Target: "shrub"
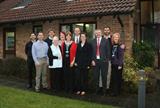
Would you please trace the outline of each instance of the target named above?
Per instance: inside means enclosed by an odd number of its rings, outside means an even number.
[[[124,88],[123,86],[124,91],[131,93],[133,93],[137,92],[138,88],[138,74],[137,73],[138,69],[137,66],[138,68],[138,63],[133,59],[134,58],[129,55],[125,55],[124,68],[123,74],[124,84]]]
[[[139,65],[132,56],[129,55],[125,55],[124,67],[123,76],[124,82],[124,86],[123,88],[125,92],[132,93],[137,93],[138,89],[138,84],[139,78],[138,71],[141,70],[137,67],[141,67]],[[145,76],[146,84],[147,92],[153,92],[155,89],[156,84],[155,80],[154,76],[155,78],[155,74],[153,68],[149,67],[144,67],[146,68],[143,68],[145,71],[146,78]]]
[[[138,64],[139,64],[138,67],[142,69],[142,68],[149,67],[153,67],[154,65],[155,58],[154,55],[155,55],[154,48],[152,45],[145,42],[141,43],[133,43],[133,48],[132,46],[133,50],[133,57]]]
[[[8,76],[12,76],[24,79],[27,77],[27,73],[26,62],[24,59],[16,57],[12,57],[10,58],[2,59],[0,62],[1,69],[0,74]]]

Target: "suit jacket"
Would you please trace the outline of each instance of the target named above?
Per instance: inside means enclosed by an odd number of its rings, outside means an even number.
[[[73,35],[72,40],[77,44],[75,41],[75,35]],[[79,40],[78,45],[80,42],[80,37],[79,35]]]
[[[33,43],[34,42],[30,41],[25,45],[25,53],[27,56],[28,61],[29,60],[33,60],[32,53],[32,47]]]
[[[102,37],[101,39],[100,46],[100,50],[99,48],[100,52],[100,60],[103,61],[108,61],[109,59],[109,52],[108,48],[109,50],[108,46],[109,47],[106,39]],[[92,40],[92,60],[96,61],[94,60],[96,60],[96,56],[97,42],[97,38],[96,38]]]
[[[109,60],[111,60],[112,56],[111,52],[112,54],[112,43],[111,38],[108,38],[107,40],[108,48],[109,56]]]
[[[91,49],[91,45],[87,42],[86,41],[84,45],[82,48],[81,43],[78,44],[77,49],[75,61],[76,64],[77,62],[77,67],[87,68],[87,67],[91,65],[91,58],[92,54]]]
[[[48,36],[44,41],[49,45],[47,46],[51,46],[52,45],[52,41],[51,38],[50,40]]]
[[[117,45],[115,44],[112,46],[112,59],[111,60],[112,65],[118,65],[118,66],[123,66],[123,60],[124,60],[124,51],[125,49],[123,49],[120,47],[120,44]],[[113,53],[114,53],[114,54]],[[113,56],[114,55],[114,56]]]

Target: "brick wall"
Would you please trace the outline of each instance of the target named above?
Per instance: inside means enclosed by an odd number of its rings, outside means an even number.
[[[16,55],[17,57],[26,58],[24,51],[24,48],[27,41],[29,41],[30,33],[32,33],[32,24],[31,23],[27,23],[23,25],[22,24],[16,25]]]
[[[43,32],[46,38],[48,33],[47,33],[49,28],[53,28],[56,32],[57,35],[59,35],[59,29],[60,24],[66,23],[70,23],[87,22],[97,22],[97,28],[103,30],[103,29],[106,25],[111,27],[113,33],[117,32],[121,33],[121,27],[117,19],[118,18],[113,19],[113,16],[104,16],[106,17],[96,18],[92,17],[84,18],[78,19],[80,18],[75,19],[57,20],[51,21],[53,22],[45,21],[47,22],[42,22],[34,23],[34,25],[38,25],[42,24],[43,26]],[[17,24],[16,27],[16,56],[19,57],[26,58],[24,51],[25,44],[29,41],[30,33],[32,33],[32,29],[33,25],[32,23],[27,23],[23,24]],[[127,49],[127,52],[130,53],[131,51],[132,42],[133,32],[133,18],[129,17],[131,16],[127,16],[123,15],[125,16],[120,16],[124,24],[125,38],[124,38]],[[2,43],[3,45],[2,39],[3,35],[2,34],[2,28],[0,28],[0,57],[2,57]]]
[[[127,15],[124,15],[119,17],[121,18],[124,25],[124,33],[125,37],[124,35],[124,40],[122,39],[126,45],[126,50],[127,48],[126,52],[129,53],[131,53],[132,44],[133,36],[133,18],[131,16]],[[108,17],[104,17],[97,19],[97,28],[102,29],[103,31],[103,29],[106,25],[111,27],[112,33],[118,32],[121,33],[122,29],[119,22],[118,22],[117,18],[113,18],[113,16],[106,16]]]

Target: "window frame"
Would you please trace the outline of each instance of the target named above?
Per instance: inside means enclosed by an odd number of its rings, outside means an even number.
[[[43,32],[43,25],[33,25],[32,27],[32,31],[36,36],[39,32]],[[36,33],[35,31],[35,27],[36,29],[37,27],[41,27],[42,29],[42,30]]]
[[[62,30],[61,27],[67,25],[69,25],[72,31],[69,32],[74,33],[73,26],[73,24],[82,23],[84,24],[83,29],[84,32],[86,32],[86,30],[85,25],[88,24],[95,24],[95,29],[97,29],[97,22],[93,21],[94,22],[81,22],[67,23],[60,23],[59,29],[61,33]]]

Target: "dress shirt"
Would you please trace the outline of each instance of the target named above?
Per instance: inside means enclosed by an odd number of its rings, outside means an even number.
[[[46,57],[47,59],[48,46],[46,42],[42,41],[40,41],[38,40],[37,42],[33,43],[32,50],[32,55],[35,63],[38,64],[39,64],[38,59]]]
[[[75,43],[78,44],[80,40],[80,36],[75,36]]]
[[[96,58],[99,59],[100,59],[100,49],[100,45],[102,37],[100,37],[96,39],[97,41],[97,50],[99,50],[99,52],[96,53],[99,53],[99,55],[96,55]],[[98,44],[99,44],[99,45],[98,46]]]

